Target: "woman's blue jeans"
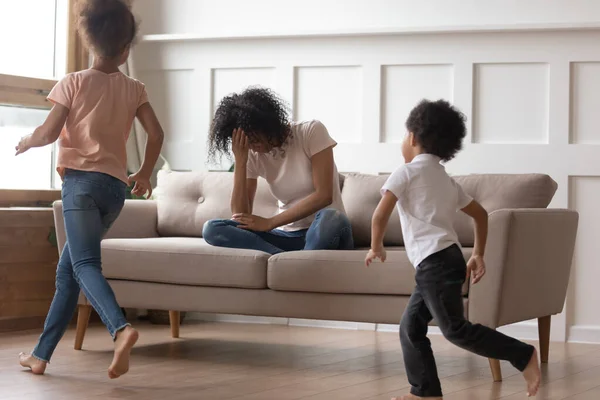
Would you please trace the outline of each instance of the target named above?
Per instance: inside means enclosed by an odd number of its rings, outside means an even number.
[[[80,289],[97,312],[114,340],[117,332],[128,325],[126,320],[111,288],[102,274],[101,261],[101,241],[106,232],[117,218],[124,204],[126,185],[118,179],[101,173],[66,170],[62,190],[63,212],[67,240],[58,263],[56,278],[56,291],[39,341],[32,354],[38,359],[48,362],[69,324],[76,310]]]
[[[211,220],[206,222],[203,228],[203,237],[206,242],[214,246],[234,248],[259,250],[271,254],[275,254],[287,251],[310,250],[349,250],[354,248],[352,230],[349,220],[344,213],[334,209],[328,208],[317,212],[314,220],[309,228],[304,230],[289,232],[277,229],[266,232],[256,232],[238,228],[238,223],[231,220]]]

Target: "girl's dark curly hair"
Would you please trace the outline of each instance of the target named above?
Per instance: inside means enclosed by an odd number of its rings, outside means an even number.
[[[260,137],[264,139],[274,148],[282,148],[291,134],[290,121],[290,111],[286,102],[270,89],[259,87],[250,87],[238,94],[232,94],[223,98],[218,106],[211,124],[209,138],[209,160],[214,161],[224,155],[230,157],[229,149],[234,129],[241,128],[246,134],[250,141],[256,140]]]
[[[422,100],[410,113],[406,123],[407,130],[415,135],[415,139],[423,148],[427,153],[435,155],[439,157],[445,162],[450,161],[462,148],[462,142],[466,134],[465,115],[445,100],[439,100],[434,102],[427,100]]]
[[[125,50],[129,46],[135,41],[138,25],[131,11],[129,4],[122,0],[80,0],[76,3],[77,27],[80,35],[87,46],[91,50],[98,56],[104,58],[114,58],[120,56]]]

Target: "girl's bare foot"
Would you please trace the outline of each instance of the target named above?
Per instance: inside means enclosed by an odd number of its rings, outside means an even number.
[[[419,399],[428,400],[426,399],[433,400],[443,400],[443,398],[441,397],[421,397],[410,394],[404,396],[392,398],[391,400],[421,400]]]
[[[108,370],[108,375],[110,379],[115,379],[127,373],[129,369],[130,354],[133,347],[139,338],[139,333],[129,325],[117,333],[117,337],[115,341],[115,350],[113,360]]]
[[[523,372],[523,375],[527,383],[527,393],[528,397],[534,397],[537,393],[540,385],[541,377],[541,373],[538,358],[538,354],[537,349],[534,349],[534,352],[526,368]]]
[[[20,352],[19,357],[20,365],[25,368],[29,368],[33,374],[40,375],[44,374],[47,364],[47,363],[36,358],[29,354],[21,353]]]

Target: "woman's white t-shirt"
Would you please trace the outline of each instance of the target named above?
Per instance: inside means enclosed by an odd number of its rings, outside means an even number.
[[[291,136],[284,145],[282,150],[270,153],[259,153],[250,151],[247,167],[247,179],[263,178],[268,182],[271,192],[279,202],[279,209],[280,213],[292,207],[315,191],[313,181],[311,157],[316,154],[328,148],[336,146],[336,142],[330,137],[326,128],[320,121],[314,120],[304,122],[292,123],[291,128]],[[342,201],[337,168],[334,162],[333,181],[333,201],[329,207],[345,212]],[[314,218],[314,214],[279,228],[287,231],[295,231],[309,228]]]

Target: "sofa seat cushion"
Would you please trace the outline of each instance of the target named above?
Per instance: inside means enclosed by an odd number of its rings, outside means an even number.
[[[210,246],[201,238],[181,238],[169,237],[167,238],[118,239],[107,239],[102,242],[103,273],[109,279],[114,279],[201,286],[260,289],[266,289],[266,271],[269,254],[259,251],[222,248]]]
[[[343,294],[411,295],[415,286],[415,270],[409,261],[405,251],[402,247],[387,248],[387,259],[385,263],[376,262],[368,268],[364,265],[366,250],[336,251],[301,251],[281,253],[270,257],[268,264],[268,287],[273,290],[286,291]],[[462,249],[467,260],[473,249]],[[467,294],[469,284],[465,283],[463,294]]]

